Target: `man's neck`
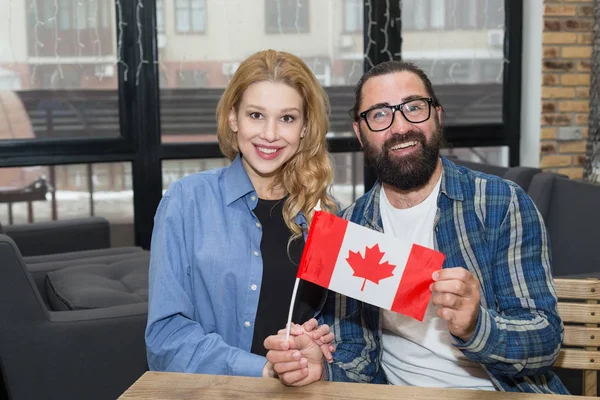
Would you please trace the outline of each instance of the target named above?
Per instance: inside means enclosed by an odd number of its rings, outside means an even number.
[[[385,191],[385,194],[388,200],[393,207],[399,209],[405,209],[413,207],[424,201],[433,191],[442,173],[442,165],[441,160],[439,157],[437,165],[432,175],[426,184],[419,188],[405,191],[397,188],[385,183],[382,185]]]

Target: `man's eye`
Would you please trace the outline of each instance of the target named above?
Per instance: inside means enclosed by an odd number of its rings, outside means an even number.
[[[260,119],[262,116],[262,114],[258,112],[252,112],[249,114],[250,118],[255,119]]]
[[[287,123],[291,123],[295,121],[295,118],[293,116],[289,115],[286,115],[281,118],[283,122]]]
[[[384,118],[388,115],[388,111],[383,109],[381,110],[373,110],[373,112],[371,114],[371,118],[375,119],[379,119]]]

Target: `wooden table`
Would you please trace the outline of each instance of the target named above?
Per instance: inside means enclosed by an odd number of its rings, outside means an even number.
[[[382,400],[386,399],[403,400],[517,400],[591,400],[596,398],[590,397],[547,395],[451,389],[439,389],[385,385],[377,385],[335,382],[317,382],[307,386],[297,388],[285,386],[275,379],[193,374],[154,372],[145,372],[119,399],[138,400],[142,399],[165,400],[258,398],[297,399],[339,399]]]

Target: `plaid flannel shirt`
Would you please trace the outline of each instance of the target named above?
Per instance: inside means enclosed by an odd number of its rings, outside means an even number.
[[[470,341],[465,342],[454,336],[455,345],[470,359],[481,364],[498,390],[543,393],[568,393],[561,381],[550,369],[558,354],[563,336],[563,324],[557,312],[557,301],[550,268],[549,238],[543,221],[532,201],[521,188],[512,182],[457,166],[442,156],[443,172],[436,219],[434,240],[435,248],[446,255],[443,268],[463,266],[478,278],[481,286],[481,304],[476,329]],[[334,354],[334,363],[326,367],[327,379],[337,381],[388,383],[381,365],[382,353],[382,321],[379,308],[330,291],[322,315],[322,321],[330,325],[335,335],[337,348]],[[343,218],[383,233],[379,202],[381,185],[378,181],[371,190],[342,212]]]

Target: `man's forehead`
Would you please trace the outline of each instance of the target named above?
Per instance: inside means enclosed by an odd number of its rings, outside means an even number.
[[[395,93],[402,96],[421,95],[426,96],[427,92],[424,84],[420,78],[415,73],[408,71],[401,71],[372,77],[366,81],[363,87],[363,97],[372,96],[379,97],[384,94],[388,94]]]

